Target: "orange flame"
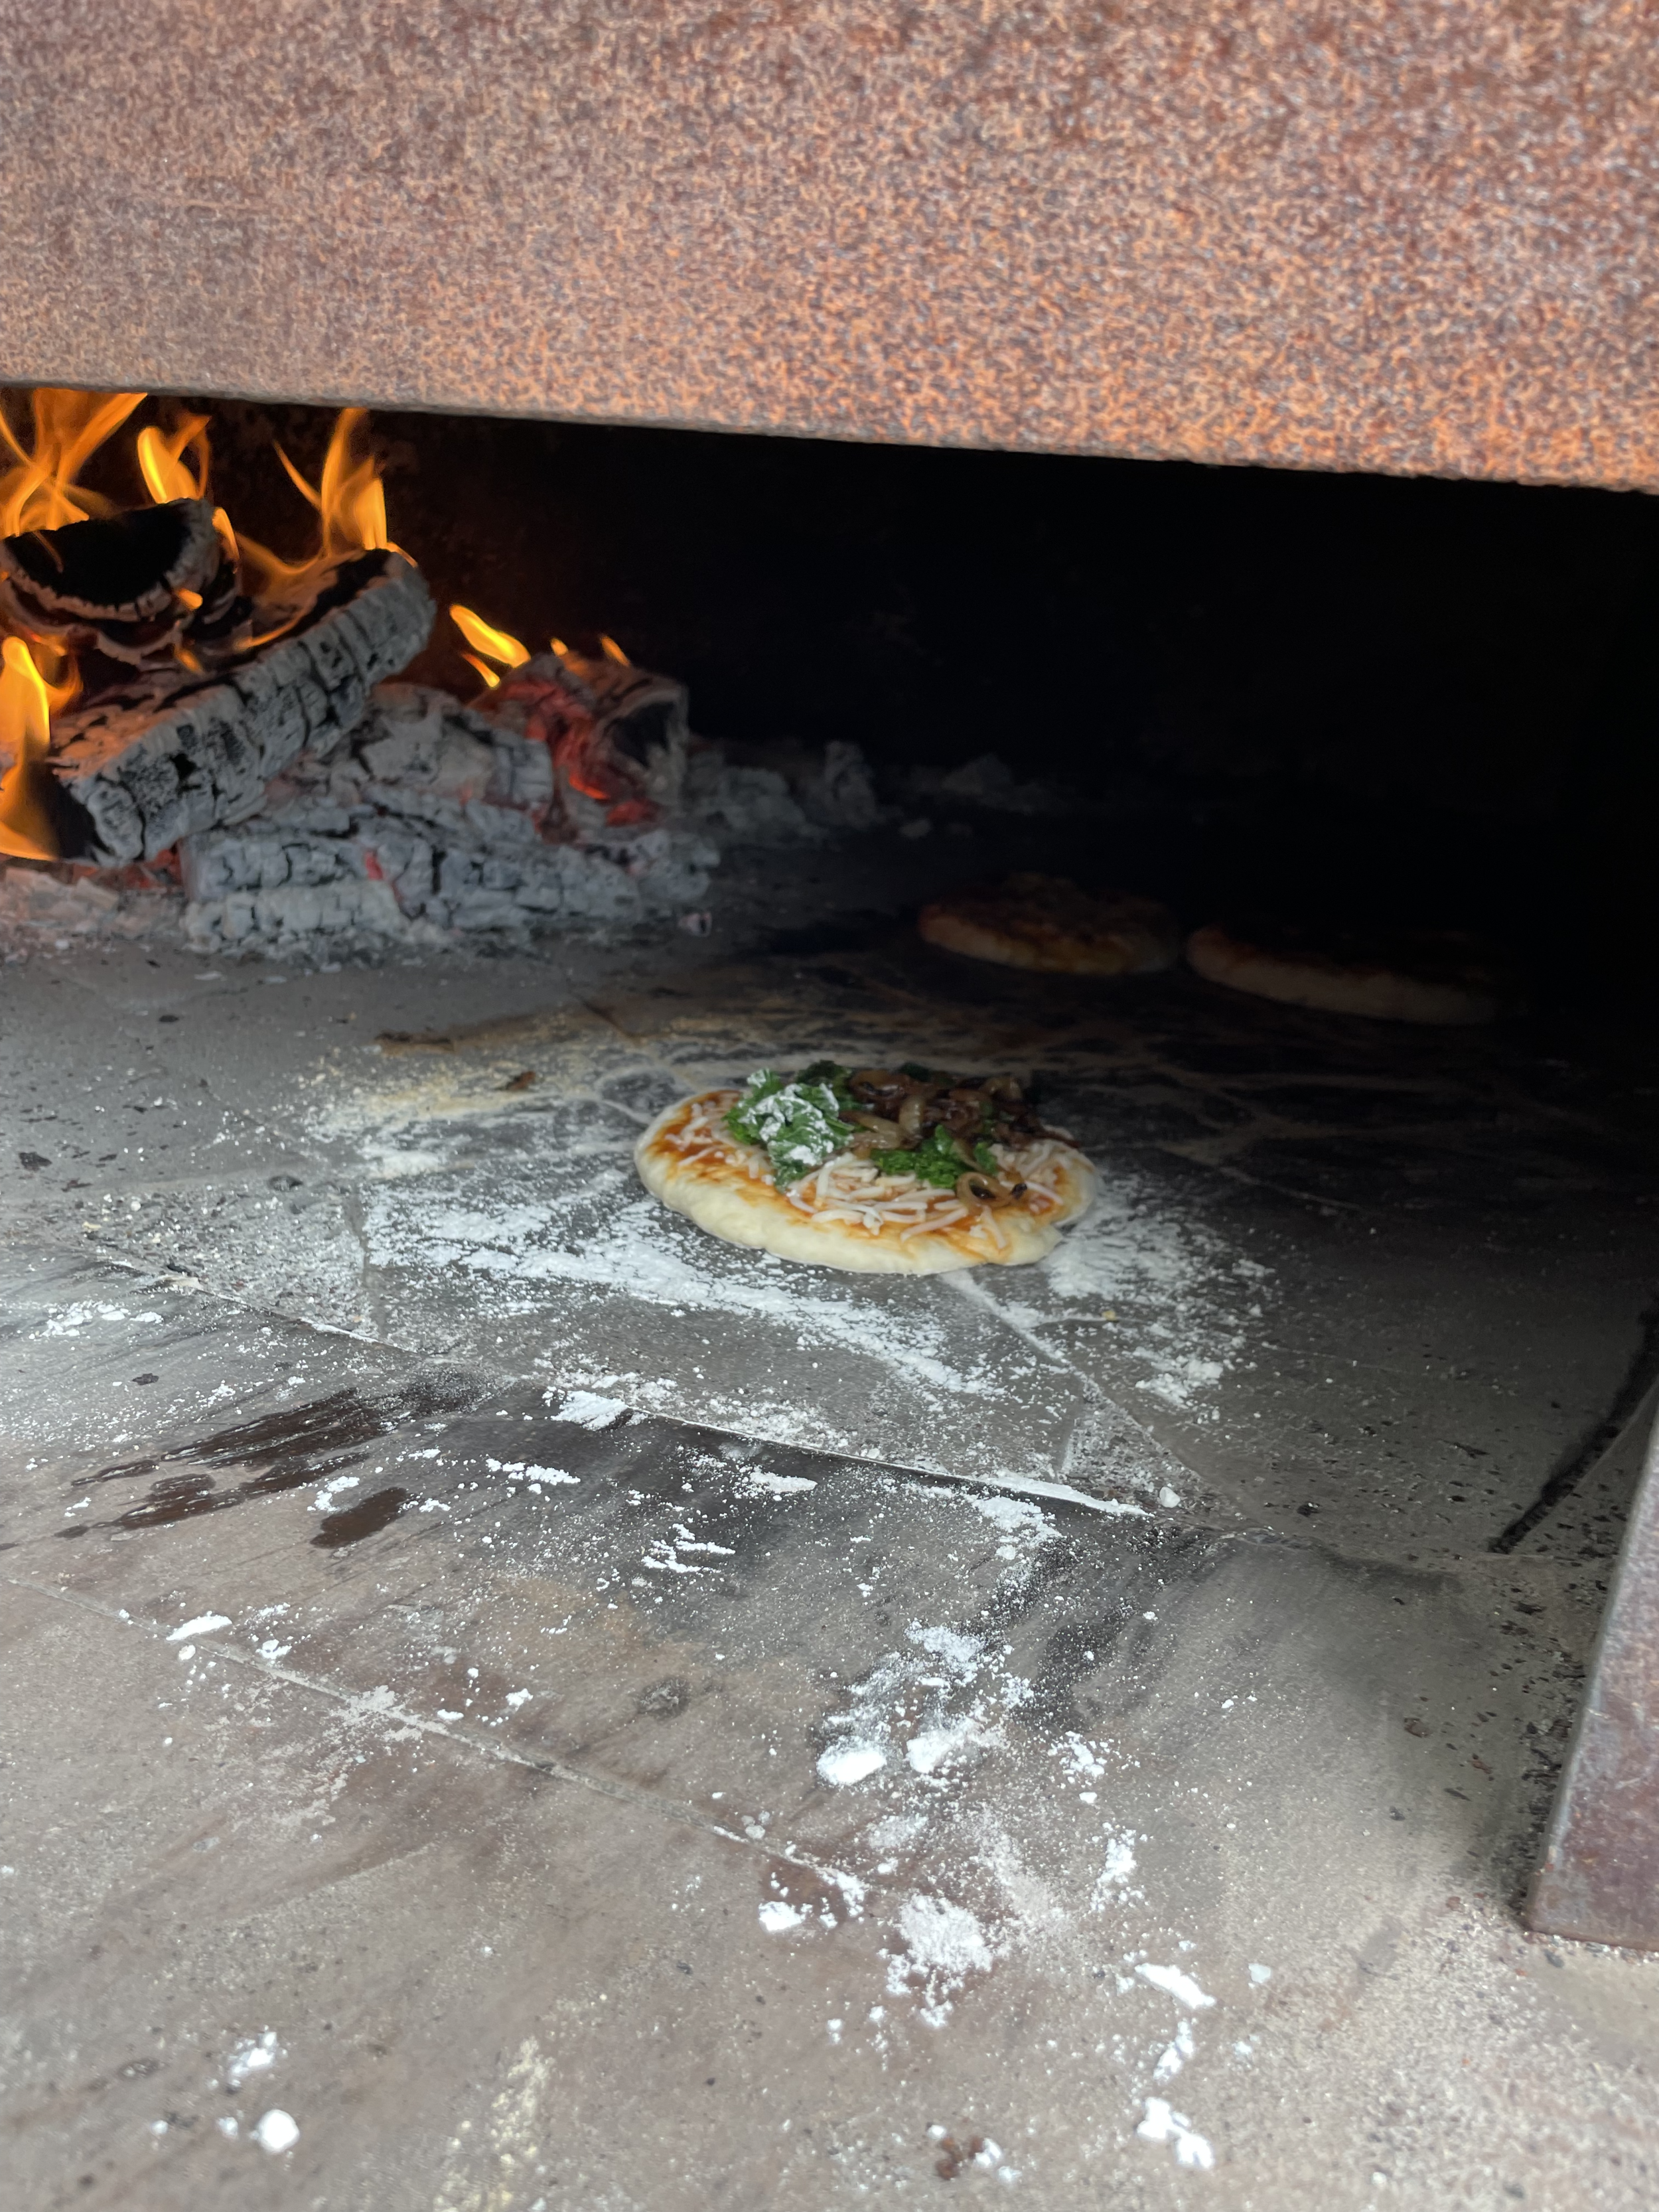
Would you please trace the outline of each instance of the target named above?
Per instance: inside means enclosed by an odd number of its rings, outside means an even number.
[[[133,410],[145,395],[134,392],[102,394],[41,386],[32,392],[33,439],[27,448],[0,410],[0,458],[9,452],[14,463],[0,475],[0,537],[52,528],[115,512],[113,502],[76,482],[81,467]]]
[[[79,470],[140,403],[143,393],[100,394],[42,386],[31,394],[32,436],[27,445],[0,410],[0,461],[9,453],[13,463],[0,474],[0,536],[47,530],[114,512],[112,501],[78,483]],[[0,750],[11,763],[0,781],[0,855],[41,860],[58,858],[58,846],[48,801],[51,787],[46,766],[52,714],[62,712],[80,691],[79,672],[73,654],[58,641],[8,636],[0,659]]]
[[[78,696],[81,690],[81,678],[76,657],[71,649],[56,639],[32,637],[27,641],[45,694],[50,715],[62,714]]]
[[[386,548],[389,544],[382,479],[372,455],[352,456],[352,441],[358,427],[367,421],[368,410],[359,407],[341,410],[326,453],[319,488],[313,490],[278,446],[277,457],[297,489],[321,516],[323,532],[322,558],[333,562],[358,551]]]
[[[170,436],[152,425],[139,432],[136,443],[137,455],[142,476],[151,499],[158,504],[181,499],[204,498],[210,477],[209,417],[186,415]],[[185,462],[185,453],[194,450],[195,467]]]
[[[451,606],[448,616],[475,653],[483,653],[486,661],[495,661],[501,668],[521,668],[532,654],[529,647],[520,643],[510,630],[498,630],[493,622],[485,622],[482,615],[474,615],[470,606]],[[500,677],[488,677],[491,684],[500,684]],[[464,653],[462,659],[473,659],[472,653]]]
[[[625,666],[632,666],[629,658],[616,641],[602,632],[599,638],[605,655],[614,663]]]
[[[185,414],[170,435],[152,426],[142,430],[135,441],[136,455],[145,487],[153,502],[159,504],[182,498],[206,499],[210,483],[210,418]],[[213,523],[225,556],[240,568],[240,550],[228,514],[222,507],[214,508]],[[191,594],[183,592],[179,596],[191,605]],[[185,459],[186,453],[194,455],[193,464]]]
[[[477,649],[460,655],[480,675],[488,689],[496,689],[501,682],[501,671],[515,669],[530,660],[530,651],[517,637],[495,627],[461,604],[453,604],[448,611],[466,641]]]
[[[319,486],[311,486],[279,446],[276,455],[289,478],[320,518],[319,542],[317,550],[304,562],[289,562],[243,535],[239,544],[245,568],[252,570],[258,596],[290,599],[301,593],[325,570],[356,553],[379,549],[398,550],[388,537],[382,477],[373,455],[354,453],[355,438],[368,413],[362,407],[341,410],[329,444]]]
[[[19,637],[6,637],[0,665],[0,749],[10,754],[12,764],[0,782],[0,855],[49,860],[58,858],[58,846],[46,796],[50,772],[45,765],[49,744],[51,696],[27,646]]]

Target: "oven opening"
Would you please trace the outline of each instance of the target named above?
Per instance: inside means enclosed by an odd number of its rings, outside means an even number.
[[[85,933],[113,894],[123,928],[143,934],[150,911],[200,940],[302,963],[386,952],[425,921],[487,957],[596,918],[526,880],[523,900],[445,903],[440,849],[424,878],[375,872],[374,836],[310,830],[307,866],[342,887],[333,900],[283,900],[263,843],[293,780],[384,683],[448,701],[550,748],[556,789],[527,803],[542,842],[612,857],[629,914],[699,917],[732,950],[757,941],[739,854],[809,842],[814,888],[792,927],[846,931],[868,900],[852,881],[886,847],[875,912],[896,917],[951,884],[1033,870],[1164,902],[1184,933],[1231,916],[1328,935],[1455,933],[1504,970],[1504,1006],[1620,1020],[1650,999],[1653,902],[1642,828],[1655,771],[1645,705],[1658,544],[1650,501],[1636,493],[957,450],[180,398],[13,392],[5,564],[5,757],[13,766],[3,829],[15,931]],[[640,860],[628,830],[680,848],[677,861]]]

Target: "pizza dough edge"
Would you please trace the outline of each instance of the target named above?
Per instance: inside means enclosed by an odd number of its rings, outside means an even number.
[[[1200,976],[1226,988],[1308,1009],[1436,1026],[1478,1025],[1497,1019],[1501,1010],[1494,994],[1454,984],[1437,984],[1380,968],[1366,975],[1267,951],[1231,937],[1220,925],[1211,924],[1193,932],[1187,943],[1188,962]]]
[[[1128,973],[1133,959],[1120,944],[1096,948],[1061,937],[1046,947],[955,912],[941,902],[924,907],[917,921],[918,933],[926,942],[968,957],[1035,972],[1109,975]]]
[[[641,1135],[635,1150],[635,1163],[641,1181],[655,1198],[723,1242],[766,1251],[787,1261],[848,1272],[927,1275],[981,1265],[1020,1265],[1039,1261],[1055,1248],[1062,1226],[1082,1218],[1097,1195],[1098,1173],[1081,1153],[1083,1188],[1077,1201],[1060,1220],[1039,1224],[1023,1215],[1004,1221],[1012,1247],[1006,1253],[978,1255],[962,1250],[946,1234],[928,1232],[889,1244],[859,1237],[836,1223],[811,1223],[767,1184],[710,1186],[706,1179],[684,1169],[683,1163],[653,1148],[661,1127],[690,1102],[683,1098],[665,1109]]]

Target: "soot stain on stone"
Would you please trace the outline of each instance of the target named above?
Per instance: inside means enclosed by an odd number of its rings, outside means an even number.
[[[348,1509],[325,1516],[318,1534],[310,1540],[313,1546],[324,1548],[339,1548],[359,1541],[386,1528],[411,1500],[408,1490],[393,1486],[374,1492]]]
[[[116,1517],[117,1527],[138,1528],[166,1525],[222,1509],[238,1502],[234,1492],[218,1492],[213,1477],[199,1469],[165,1478],[153,1486],[146,1500]]]
[[[111,1466],[77,1480],[73,1487],[149,1474],[159,1466],[191,1461],[211,1466],[289,1469],[305,1466],[296,1482],[354,1462],[343,1457],[326,1458],[373,1441],[410,1421],[459,1412],[480,1395],[476,1379],[458,1370],[439,1370],[414,1377],[394,1390],[367,1394],[348,1386],[321,1399],[283,1408],[166,1450]],[[294,1486],[280,1481],[265,1487]]]

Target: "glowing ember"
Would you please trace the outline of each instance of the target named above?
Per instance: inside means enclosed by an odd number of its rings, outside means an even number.
[[[488,713],[504,714],[527,735],[548,745],[560,787],[604,808],[603,823],[610,830],[645,828],[659,820],[665,801],[672,803],[683,775],[687,733],[684,686],[636,668],[614,640],[602,636],[602,654],[592,658],[574,652],[556,639],[551,653],[516,665],[489,702]],[[593,826],[567,805],[567,833]]]

